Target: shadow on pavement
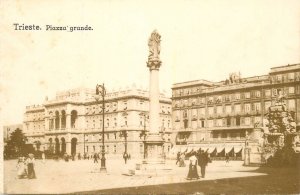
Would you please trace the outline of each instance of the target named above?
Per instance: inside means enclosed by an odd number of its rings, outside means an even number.
[[[180,183],[157,185],[135,187],[121,188],[110,189],[93,191],[81,192],[75,194],[195,194],[199,193],[212,194],[218,194],[222,193],[229,194],[300,194],[300,175],[299,166],[297,167],[288,167],[284,168],[274,167],[261,167],[253,171],[247,171],[250,172],[263,173],[267,175],[233,178],[226,179],[208,180],[201,180],[192,182]]]

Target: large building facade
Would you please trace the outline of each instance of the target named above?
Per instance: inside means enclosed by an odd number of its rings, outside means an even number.
[[[172,88],[172,113],[173,133],[176,145],[172,151],[175,152],[179,150],[184,151],[189,151],[200,148],[207,150],[213,158],[222,158],[227,153],[233,157],[243,159],[245,146],[249,144],[260,146],[259,145],[263,138],[258,138],[255,129],[262,129],[266,127],[265,115],[268,111],[269,107],[275,103],[275,99],[280,95],[284,97],[288,110],[292,112],[295,119],[298,132],[300,125],[300,64],[290,65],[272,68],[268,75],[257,76],[246,78],[242,78],[239,73],[232,73],[226,81],[214,82],[203,80],[192,81],[174,84]]]
[[[55,99],[51,100],[46,99],[43,105],[39,105],[27,106],[24,118],[23,126],[25,134],[28,139],[28,142],[34,144],[37,150],[45,151],[49,151],[55,154],[76,154],[81,153],[81,155],[85,153],[90,154],[101,151],[102,143],[102,124],[104,123],[104,132],[105,151],[107,155],[115,156],[122,155],[126,147],[129,154],[133,157],[143,157],[144,153],[144,140],[148,130],[149,98],[149,94],[147,91],[135,88],[116,92],[108,92],[105,97],[104,121],[102,121],[103,114],[102,111],[102,100],[95,101],[95,90],[82,88],[65,91],[58,92]],[[171,149],[171,100],[162,94],[160,96],[160,122],[161,120],[160,131],[165,140],[164,149],[166,153]]]

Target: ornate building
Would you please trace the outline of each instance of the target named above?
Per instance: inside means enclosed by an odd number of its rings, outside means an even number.
[[[125,90],[107,93],[105,97],[105,120],[102,122],[102,105],[100,99],[98,103],[95,99],[95,91],[90,89],[81,88],[66,91],[58,92],[55,99],[51,100],[46,100],[43,105],[33,106],[27,106],[24,118],[23,127],[29,142],[39,147],[38,150],[48,150],[56,154],[64,154],[65,152],[69,154],[88,153],[100,152],[102,137],[102,124],[104,121],[105,131],[104,139],[105,143],[105,151],[108,156],[115,156],[120,155],[124,152],[126,147],[128,152],[131,156],[140,157],[144,156],[144,145],[145,133],[148,129],[149,95],[147,91],[136,89]],[[166,142],[164,146],[165,153],[169,151],[171,146],[170,140],[171,126],[171,100],[160,94],[160,130]]]
[[[277,97],[282,95],[289,111],[292,111],[297,127],[299,132],[300,122],[300,64],[295,64],[271,68],[268,75],[257,76],[246,78],[242,78],[240,73],[232,73],[227,81],[213,82],[202,80],[192,81],[174,84],[172,88],[172,120],[176,145],[172,151],[174,153],[179,150],[187,152],[200,147],[208,151],[212,157],[221,158],[227,153],[232,157],[240,158],[244,158],[244,149],[248,144],[257,146],[261,140],[255,132],[255,128],[262,129],[266,125],[265,116],[270,106],[274,104]]]

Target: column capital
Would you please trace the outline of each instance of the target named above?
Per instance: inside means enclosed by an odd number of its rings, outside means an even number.
[[[162,62],[158,59],[150,59],[152,60],[149,59],[147,63],[147,67],[148,67],[150,71],[153,70],[159,70],[160,67]]]

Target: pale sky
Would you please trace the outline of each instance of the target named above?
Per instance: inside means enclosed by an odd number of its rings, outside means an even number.
[[[165,90],[171,96],[171,88],[173,83],[202,79],[217,81],[226,79],[230,72],[241,72],[242,77],[261,75],[269,72],[271,67],[292,64],[300,62],[300,0],[251,0],[247,1],[233,0],[212,1],[214,0],[150,1],[105,0],[101,1],[64,1],[52,0],[40,1],[34,0],[24,1],[0,0],[0,120],[4,125],[22,122],[26,105],[41,104],[46,96],[53,98],[56,91],[65,90],[82,86],[94,88],[96,84],[104,82],[108,90],[124,88],[135,83],[137,87],[147,88],[149,84],[149,71],[146,65],[148,53],[148,38],[155,28],[162,36],[161,49],[160,90]],[[91,26],[93,31],[66,32],[62,31],[45,31],[45,25],[62,26]],[[13,23],[40,25],[43,31],[15,31]]]

